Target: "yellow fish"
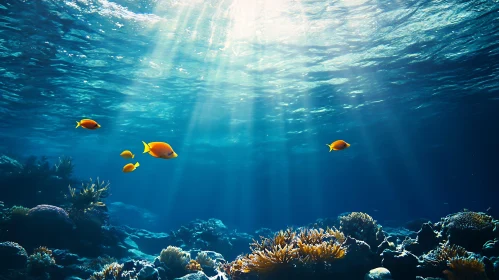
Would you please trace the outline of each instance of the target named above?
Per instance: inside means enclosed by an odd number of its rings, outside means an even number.
[[[136,168],[140,166],[141,165],[137,162],[134,164],[130,163],[125,165],[123,168],[123,172],[126,173],[133,172]]]
[[[152,156],[158,158],[166,159],[170,159],[178,157],[179,156],[175,153],[170,145],[164,142],[153,142],[147,143],[143,141],[142,142],[144,145],[144,149],[143,153],[148,153]]]
[[[120,155],[122,157],[126,159],[132,159],[134,158],[134,154],[130,151],[128,150],[123,151]]]
[[[330,148],[329,152],[334,151],[342,150],[347,148],[351,145],[343,140],[337,140],[330,144],[325,144]]]

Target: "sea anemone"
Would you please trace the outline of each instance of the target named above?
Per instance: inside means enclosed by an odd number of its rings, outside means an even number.
[[[189,253],[182,250],[181,248],[173,246],[168,246],[168,247],[162,250],[159,257],[159,260],[163,263],[169,268],[173,270],[184,269],[190,260],[190,255]]]
[[[203,267],[214,267],[215,265],[215,261],[211,258],[210,258],[206,252],[199,252],[196,257],[196,261]]]

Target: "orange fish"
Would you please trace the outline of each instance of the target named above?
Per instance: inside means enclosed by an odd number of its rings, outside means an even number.
[[[134,158],[134,154],[130,151],[129,150],[125,150],[119,155],[126,159]]]
[[[330,144],[326,144],[328,147],[329,145],[330,151],[328,152],[342,150],[347,148],[351,145],[343,140],[337,140]]]
[[[144,149],[143,153],[148,153],[152,156],[157,158],[168,159],[176,158],[178,155],[175,153],[170,145],[164,142],[153,142],[147,143],[143,141],[142,142],[144,145]]]
[[[80,126],[86,129],[94,130],[99,128],[101,127],[96,121],[89,119],[82,119],[79,123],[77,120],[77,123],[76,128],[80,127]]]
[[[127,173],[132,172],[138,167],[141,165],[138,162],[134,164],[130,163],[126,164],[123,168],[123,172]]]

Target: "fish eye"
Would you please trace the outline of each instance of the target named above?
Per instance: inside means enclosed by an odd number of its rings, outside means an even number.
[[[168,156],[171,156],[173,154],[173,150],[172,152],[168,153]]]

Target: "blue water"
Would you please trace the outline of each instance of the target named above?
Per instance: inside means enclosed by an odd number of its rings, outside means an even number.
[[[275,229],[310,223],[318,218],[333,217],[345,211],[365,211],[379,221],[405,221],[421,217],[434,219],[465,208],[483,212],[490,206],[496,212],[499,180],[498,168],[499,72],[499,4],[496,0],[478,1],[322,1],[288,0],[258,1],[234,0],[143,1],[71,0],[1,0],[0,5],[0,151],[24,156],[45,154],[53,163],[61,155],[71,156],[76,166],[75,175],[83,179],[98,177],[110,181],[112,195],[106,203],[119,201],[147,209],[159,215],[162,229],[173,229],[196,218],[218,218],[231,227],[247,230],[265,226]],[[170,143],[179,156],[171,160],[157,159],[142,153],[142,142],[163,141]],[[131,149],[141,166],[133,173],[122,173],[122,166],[129,162],[118,155],[125,149]],[[103,128],[93,131],[73,128],[82,117],[96,119]],[[346,150],[330,153],[325,144],[341,138],[352,145]]]

